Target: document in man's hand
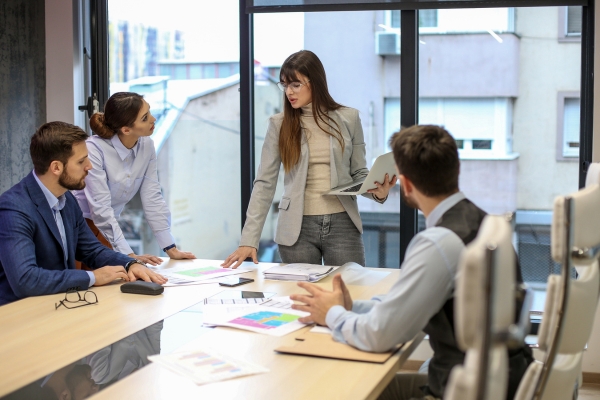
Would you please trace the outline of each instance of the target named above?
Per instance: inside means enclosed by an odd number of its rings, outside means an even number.
[[[338,269],[338,266],[329,266],[310,264],[295,263],[271,268],[263,272],[265,279],[293,281],[300,281],[317,282],[332,272]]]

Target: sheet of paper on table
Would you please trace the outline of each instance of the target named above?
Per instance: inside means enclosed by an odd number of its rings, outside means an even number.
[[[169,369],[192,380],[199,385],[260,373],[269,372],[267,368],[207,349],[196,349],[192,351],[177,352],[165,355],[156,355],[147,357],[149,360]]]
[[[246,273],[252,271],[250,270],[241,268],[239,269],[222,268],[217,261],[205,260],[190,260],[183,263],[176,264],[177,266],[169,268],[153,268],[154,271],[166,277],[169,281],[163,286],[172,286],[198,284],[217,283],[221,277]]]
[[[235,304],[217,305],[209,304],[205,305],[203,310],[204,318],[204,325],[225,326],[276,336],[283,336],[307,326],[297,320],[308,315],[308,313],[291,309],[292,301],[287,297],[274,297],[258,305],[252,304]]]

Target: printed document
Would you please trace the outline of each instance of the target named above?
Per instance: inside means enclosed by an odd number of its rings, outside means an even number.
[[[220,280],[214,278],[221,278],[225,276],[236,275],[252,271],[245,269],[227,269],[220,267],[220,261],[193,259],[195,260],[187,260],[183,263],[179,263],[174,267],[169,267],[168,263],[165,267],[155,267],[151,269],[169,279],[169,281],[163,286],[173,286],[195,284],[216,283]]]
[[[203,311],[203,323],[207,325],[224,326],[236,328],[274,336],[283,336],[302,328],[306,325],[298,321],[299,318],[309,315],[309,313],[291,309],[292,301],[287,297],[275,297],[270,299],[266,299],[261,305],[249,304],[225,304],[221,305],[205,304]]]
[[[267,368],[207,349],[197,349],[193,351],[178,352],[165,355],[156,355],[147,357],[149,360],[169,369],[192,380],[199,385],[254,374],[269,372]]]
[[[294,263],[281,266],[273,267],[263,272],[265,279],[293,281],[301,281],[316,282],[322,279],[339,268],[338,266],[328,266],[312,264]]]

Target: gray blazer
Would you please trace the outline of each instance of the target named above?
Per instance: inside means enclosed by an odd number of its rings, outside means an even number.
[[[258,249],[259,241],[266,217],[273,200],[281,164],[281,160],[278,143],[283,117],[283,112],[271,117],[262,150],[261,159],[246,216],[246,220],[241,237],[240,246],[250,246]],[[345,146],[343,151],[337,139],[330,137],[331,180],[331,188],[365,177],[369,173],[366,167],[364,135],[357,109],[344,107],[329,113],[329,117],[339,124]],[[274,239],[276,243],[290,247],[297,241],[301,229],[304,210],[304,199],[309,157],[309,149],[307,141],[303,136],[301,146],[301,155],[298,162],[284,177],[284,191],[279,206],[279,215]],[[362,225],[355,196],[338,196],[339,200],[359,231],[362,233]],[[366,193],[363,196],[373,199],[372,194]]]

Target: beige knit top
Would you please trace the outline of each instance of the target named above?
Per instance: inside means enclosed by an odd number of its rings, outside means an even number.
[[[332,136],[320,128],[315,122],[312,111],[312,103],[302,107],[301,125],[308,143],[309,149],[309,160],[304,201],[304,215],[321,215],[338,213],[345,211],[337,196],[323,195],[321,194],[331,189],[330,164],[330,142]]]

